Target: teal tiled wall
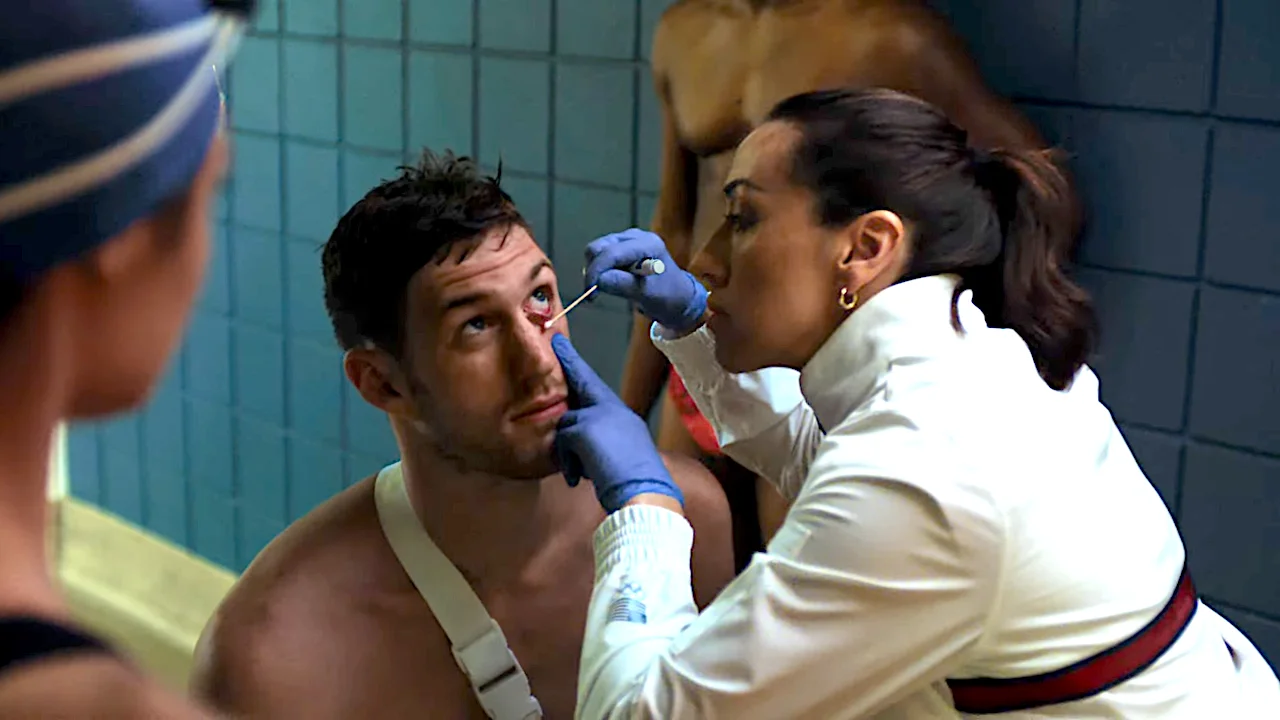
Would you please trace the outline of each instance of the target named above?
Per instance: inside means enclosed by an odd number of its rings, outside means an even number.
[[[641,142],[635,128],[656,123],[644,56],[648,31],[667,2],[578,0],[266,0],[254,31],[245,39],[228,81],[235,154],[232,170],[216,214],[213,265],[182,351],[151,403],[140,414],[71,428],[71,491],[229,568],[240,569],[281,529],[331,495],[397,457],[386,421],[346,384],[323,305],[319,249],[344,209],[425,146],[471,154],[491,167],[502,159],[505,184],[564,273],[564,293],[580,291],[579,261],[583,244],[598,233],[648,220],[657,183],[653,162],[636,167],[637,142],[656,160],[651,138]],[[607,301],[575,310],[570,322],[584,353],[607,378],[619,378],[630,322],[624,306]]]
[[[72,429],[72,491],[230,567],[240,568],[286,523],[396,455],[385,422],[346,386],[322,306],[318,250],[340,212],[423,145],[467,151],[491,165],[503,159],[509,188],[561,269],[564,293],[580,291],[579,260],[583,244],[599,232],[647,221],[657,188],[658,116],[644,58],[665,0],[270,0],[232,72],[231,95],[237,159],[215,225],[219,247],[183,352],[151,404],[138,415]],[[1200,588],[1280,660],[1280,555],[1270,551],[1280,534],[1280,263],[1275,198],[1280,176],[1280,44],[1266,28],[1280,24],[1280,5],[1271,0],[934,0],[971,44],[986,77],[1072,154],[1090,216],[1082,277],[1096,295],[1103,321],[1102,391],[1141,462],[1181,524]],[[571,315],[577,342],[604,376],[617,379],[628,330],[624,306],[603,301]]]

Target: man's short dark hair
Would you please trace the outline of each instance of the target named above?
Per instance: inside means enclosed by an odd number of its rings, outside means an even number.
[[[528,228],[510,196],[500,186],[501,166],[493,177],[482,174],[473,160],[447,151],[440,155],[426,149],[416,167],[400,167],[401,175],[372,189],[342,217],[323,249],[325,302],[338,342],[345,350],[371,343],[397,356],[402,352],[407,290],[411,278],[427,263],[442,259],[456,242],[475,239],[496,227],[517,225]]]

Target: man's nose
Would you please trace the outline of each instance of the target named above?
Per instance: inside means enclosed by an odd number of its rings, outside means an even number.
[[[728,256],[732,231],[727,222],[722,224],[695,254],[691,260],[687,269],[709,289],[713,290],[722,288],[727,284],[729,275]]]
[[[531,315],[522,322],[517,322],[513,336],[512,360],[519,378],[530,380],[539,380],[556,371],[559,367],[559,361],[551,346],[551,339],[557,331],[554,327],[550,329],[544,329],[545,318]]]

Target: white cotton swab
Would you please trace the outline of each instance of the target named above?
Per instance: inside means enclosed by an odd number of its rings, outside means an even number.
[[[665,273],[665,264],[662,260],[655,258],[648,258],[637,263],[629,270],[634,274],[640,276],[659,275]],[[544,330],[548,329],[581,303],[598,289],[598,285],[593,285],[559,313],[543,323]]]

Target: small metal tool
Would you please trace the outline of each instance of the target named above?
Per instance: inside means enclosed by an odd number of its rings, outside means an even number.
[[[633,264],[630,269],[631,273],[638,276],[644,276],[659,275],[665,273],[665,264],[661,259],[649,258]],[[544,330],[548,329],[586,299],[598,289],[598,285],[593,285],[560,312],[543,323]]]

